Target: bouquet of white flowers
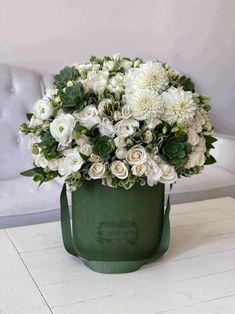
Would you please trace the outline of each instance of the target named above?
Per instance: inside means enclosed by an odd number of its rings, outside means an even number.
[[[215,140],[212,136],[213,130],[208,114],[210,109],[209,98],[195,92],[191,79],[180,73],[165,63],[158,61],[151,61],[145,62],[139,58],[127,58],[115,53],[113,57],[99,58],[92,56],[89,63],[83,64],[75,64],[70,67],[65,67],[55,78],[53,87],[47,88],[44,97],[36,102],[32,113],[26,114],[30,122],[22,124],[21,131],[26,134],[30,134],[30,148],[32,153],[34,168],[21,174],[31,176],[41,184],[58,176],[63,178],[70,190],[75,191],[84,181],[102,179],[102,184],[111,187],[122,187],[129,189],[135,184],[154,186],[159,182],[164,183],[172,183],[182,176],[190,176],[201,172],[206,164],[214,163],[215,159],[209,154]]]

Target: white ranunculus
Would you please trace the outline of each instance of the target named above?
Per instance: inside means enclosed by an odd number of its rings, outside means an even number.
[[[134,91],[136,92],[126,96],[126,101],[130,108],[132,112],[132,116],[136,119],[139,120],[143,120],[155,118],[160,118],[163,113],[163,104],[161,95],[157,94],[155,91],[146,89],[144,90],[139,89],[139,90]]]
[[[48,165],[48,160],[41,154],[39,154],[35,156],[34,162],[38,168],[39,167],[46,168]]]
[[[158,164],[158,165],[162,172],[162,175],[159,181],[159,182],[164,183],[164,184],[169,183],[169,184],[175,182],[177,178],[177,174],[174,167],[164,162],[162,162]]]
[[[102,159],[100,156],[92,153],[89,159],[89,161],[94,162],[100,162]]]
[[[192,93],[189,91],[185,91],[181,88],[170,87],[167,91],[162,94],[163,95],[164,105],[164,120],[171,124],[175,122],[179,122],[188,124],[194,118],[197,107],[197,104],[194,102]]]
[[[105,135],[109,137],[113,138],[115,134],[114,129],[114,127],[111,121],[107,118],[103,118],[101,122],[98,127],[99,129],[100,134],[103,136],[105,136]]]
[[[53,171],[57,171],[59,167],[59,160],[57,159],[50,159],[52,160],[48,160],[48,168]]]
[[[75,121],[74,117],[70,114],[67,114],[60,112],[50,125],[50,131],[52,135],[60,144],[64,145],[71,141],[72,139],[72,133],[75,125]]]
[[[107,88],[109,76],[109,72],[107,71],[96,71],[92,70],[87,73],[86,85],[90,88],[93,89],[94,92],[99,94],[105,92],[103,91]]]
[[[116,153],[115,151],[115,156],[119,159],[125,159],[127,152],[128,151],[124,148],[117,148]]]
[[[134,164],[131,169],[132,174],[138,177],[140,177],[144,175],[146,175],[147,171],[147,164],[145,163],[141,163],[143,164]]]
[[[87,143],[87,144],[84,145],[80,147],[79,152],[80,150],[80,153],[86,156],[90,156],[92,153],[92,147],[91,145]]]
[[[199,137],[197,133],[194,129],[190,128],[188,128],[188,141],[187,139],[188,143],[189,143],[193,146],[197,145],[199,142]]]
[[[204,153],[195,151],[194,151],[189,155],[189,159],[188,161],[184,167],[187,169],[192,168],[196,166],[203,166],[205,162],[205,157]]]
[[[128,169],[124,162],[118,160],[113,162],[112,163],[110,167],[111,173],[115,176],[120,179],[126,179],[128,176]]]
[[[112,102],[112,100],[107,98],[106,98],[102,100],[101,100],[98,105],[98,111],[100,116],[103,116],[105,107],[108,107]]]
[[[124,138],[129,136],[135,133],[136,128],[139,127],[139,122],[134,119],[125,119],[127,120],[122,120],[116,123],[114,127],[115,128],[115,132],[118,137],[124,137]]]
[[[120,73],[117,74],[111,78],[110,79],[108,84],[108,88],[110,92],[114,93],[117,98],[119,98],[120,94],[121,93],[122,93],[124,89],[123,82],[123,75]]]
[[[85,136],[87,135],[81,134],[79,138],[77,139],[75,139],[76,144],[81,147],[87,144],[89,144],[89,137]]]
[[[73,172],[77,172],[82,166],[84,162],[84,161],[76,148],[74,148],[67,154],[64,160],[64,166],[65,174],[69,175],[70,174]]]
[[[200,152],[202,152],[204,154],[206,151],[206,142],[205,138],[200,137],[199,140],[199,142],[196,147],[193,147],[193,151]]]
[[[36,118],[42,120],[46,120],[52,115],[53,111],[53,107],[49,100],[46,98],[45,98],[38,100],[35,104],[33,110],[33,112]]]
[[[153,186],[157,184],[159,181],[162,175],[162,170],[158,167],[157,163],[152,159],[150,157],[147,161],[147,170],[146,175],[147,179],[147,183],[149,186]]]
[[[115,139],[114,137],[114,142],[116,147],[118,148],[122,148],[126,146],[126,142],[124,137],[116,137]]]
[[[91,179],[100,179],[106,177],[107,173],[107,164],[100,162],[96,162],[92,164],[88,171],[88,173]]]
[[[147,154],[144,147],[140,145],[135,145],[137,146],[134,146],[127,152],[126,159],[130,165],[140,164],[145,162],[147,159]]]
[[[122,119],[129,119],[131,117],[132,113],[131,108],[130,110],[129,104],[128,106],[127,104],[123,106],[121,111],[121,115]]]
[[[90,106],[86,106],[83,110],[78,113],[75,113],[74,115],[75,117],[81,125],[89,129],[90,129],[96,124],[100,123],[101,120],[98,114],[98,112],[97,108],[93,105],[88,105]]]
[[[144,134],[144,143],[148,144],[152,142],[153,138],[153,135],[151,131],[150,130],[146,130],[146,132]]]

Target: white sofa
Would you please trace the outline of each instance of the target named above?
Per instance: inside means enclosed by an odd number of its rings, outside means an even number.
[[[40,74],[30,71],[4,65],[0,65],[0,147],[1,151],[0,158],[0,228],[11,226],[48,221],[59,219],[59,197],[61,189],[61,185],[57,181],[45,183],[38,190],[38,184],[34,183],[30,178],[22,177],[19,173],[32,167],[30,156],[27,147],[27,138],[19,135],[19,127],[22,122],[26,120],[25,113],[30,112],[35,101],[41,96],[45,86],[50,85],[52,81],[52,76]],[[229,195],[235,197],[235,171],[234,167],[235,153],[235,139],[231,137],[219,136],[215,154],[218,160],[216,165],[208,166],[203,174],[194,177],[189,179],[185,178],[179,180],[173,191],[172,201],[176,203]]]

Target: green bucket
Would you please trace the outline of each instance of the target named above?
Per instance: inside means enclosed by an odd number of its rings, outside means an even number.
[[[104,273],[121,273],[135,271],[143,265],[154,260],[164,254],[169,247],[170,237],[169,213],[170,207],[169,198],[167,204],[165,212],[164,209],[164,185],[159,183],[154,187],[135,185],[129,190],[122,188],[110,188],[101,184],[100,180],[97,181],[93,180],[85,183],[78,189],[72,193],[72,229],[70,223],[70,217],[66,193],[66,188],[64,185],[61,195],[61,220],[63,240],[66,250],[71,254],[80,257],[89,268],[97,272]]]

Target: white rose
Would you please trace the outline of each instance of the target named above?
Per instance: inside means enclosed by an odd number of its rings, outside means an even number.
[[[189,144],[191,144],[193,146],[197,145],[199,142],[199,137],[197,133],[194,129],[190,128],[188,128],[188,140],[187,140]]]
[[[79,138],[80,139],[75,139],[76,144],[81,147],[87,144],[89,144],[89,137],[85,136],[87,135],[81,134]]]
[[[147,155],[144,147],[140,145],[137,145],[133,147],[127,152],[126,159],[130,165],[139,164],[144,163],[147,159]]]
[[[54,119],[50,125],[50,131],[53,137],[61,144],[65,144],[72,140],[72,133],[75,125],[75,121],[74,117],[70,114],[59,113],[59,115]]]
[[[116,137],[115,139],[114,137],[114,142],[117,148],[122,148],[126,146],[125,138],[123,137]]]
[[[99,129],[100,134],[103,136],[105,135],[109,137],[113,138],[115,134],[114,129],[114,127],[111,121],[107,118],[103,118],[101,122],[98,127]]]
[[[199,142],[196,147],[193,147],[193,151],[200,152],[202,152],[204,154],[206,151],[206,142],[205,138],[200,137],[199,140]]]
[[[48,163],[48,168],[53,171],[57,171],[59,166],[59,160],[57,159],[51,159],[53,160],[49,160]]]
[[[120,179],[124,179],[128,177],[128,170],[127,166],[123,163],[125,162],[119,161],[116,161],[112,162],[110,169],[113,175]]]
[[[153,135],[151,131],[149,130],[147,130],[144,134],[144,143],[148,144],[152,142],[153,138]]]
[[[159,182],[164,183],[164,184],[169,183],[169,184],[175,182],[177,178],[177,174],[173,166],[171,166],[168,164],[164,162],[162,162],[158,164],[158,165],[162,172],[162,175],[159,181]]]
[[[131,170],[133,174],[134,175],[139,177],[145,175],[147,171],[147,164],[145,163],[141,163],[143,164],[134,164],[131,169]]]
[[[125,159],[127,151],[125,148],[117,148],[116,152],[115,153],[116,157],[119,159]]]
[[[189,159],[185,166],[183,166],[187,169],[192,168],[196,166],[203,166],[205,162],[205,158],[204,153],[195,151],[193,152],[189,155]]]
[[[122,120],[116,123],[115,126],[115,133],[120,137],[124,137],[124,138],[129,136],[133,134],[134,134],[136,129],[139,125],[138,121],[137,121],[134,119],[129,119],[125,120]]]
[[[46,168],[48,165],[48,161],[43,155],[39,154],[37,155],[36,156],[34,161],[37,167],[39,167]]]
[[[147,161],[147,174],[146,172],[147,179],[147,183],[149,186],[153,186],[157,184],[160,179],[162,175],[162,171],[161,170],[158,166],[157,164],[153,159],[149,158]]]
[[[88,173],[92,180],[93,179],[99,179],[104,178],[107,174],[107,164],[105,164],[101,162],[96,162],[92,164],[88,171]]]
[[[53,108],[49,100],[45,98],[37,101],[35,105],[34,104],[33,112],[36,118],[40,119],[41,120],[45,120],[49,118],[52,114],[53,112]]]
[[[90,144],[86,144],[81,147],[80,148],[80,153],[86,156],[90,156],[92,153],[92,146]]]
[[[129,105],[125,105],[122,107],[121,114],[122,119],[129,119],[131,117],[132,113],[131,109],[130,109]]]
[[[100,162],[102,160],[100,156],[92,153],[89,159],[89,161],[94,162]]]
[[[112,100],[110,99],[104,99],[100,101],[98,105],[98,111],[100,116],[101,116],[105,113],[104,112],[105,107],[108,107],[112,102]]]
[[[96,124],[100,123],[100,117],[98,116],[98,112],[97,108],[93,105],[86,106],[83,110],[78,113],[75,113],[74,115],[81,125],[89,129],[90,129]]]
[[[66,156],[64,160],[64,166],[65,174],[69,175],[70,174],[73,172],[77,172],[82,166],[84,162],[84,161],[80,155],[77,149],[76,148],[72,150],[66,155]]]

